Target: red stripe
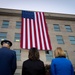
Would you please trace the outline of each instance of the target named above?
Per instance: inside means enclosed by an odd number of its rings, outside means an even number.
[[[20,43],[20,47],[23,48],[23,19],[22,17],[21,29],[21,38]]]
[[[45,26],[46,30],[46,33],[49,46],[50,50],[52,50],[52,47],[50,43],[50,38],[49,37],[48,30],[45,18],[44,13],[43,13]]]
[[[31,25],[32,27],[31,23],[31,19],[30,21],[30,49],[32,46],[32,28]]]
[[[37,37],[36,32],[35,21],[33,21],[34,25],[34,32],[35,44],[36,49],[37,47],[37,39],[36,35]]]
[[[42,18],[42,13],[40,13],[40,17],[42,29],[42,34],[44,35],[42,35],[44,40],[42,41],[44,41],[44,45],[45,49],[47,49],[46,44],[44,33],[43,25],[42,21],[43,23]]]
[[[38,13],[36,13],[37,18],[37,22],[38,30],[39,35],[40,45],[40,51],[42,48],[41,36],[40,31],[39,22],[38,18],[39,20],[38,16]]]
[[[25,46],[27,50],[28,48],[28,32],[27,25],[28,27],[27,22],[27,18],[25,24],[26,22],[25,26],[26,24],[26,32],[25,30],[26,34],[26,46]]]

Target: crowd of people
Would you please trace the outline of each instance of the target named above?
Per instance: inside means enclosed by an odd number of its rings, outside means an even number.
[[[12,42],[8,40],[5,40],[1,41],[1,44],[2,48],[0,48],[0,75],[14,75],[17,67],[16,52],[10,49],[11,45],[12,47]],[[66,58],[66,55],[64,51],[61,47],[57,47],[55,51],[54,49],[54,54],[55,58],[52,59],[50,66],[48,66],[49,70],[49,75],[74,75],[74,69],[72,64],[70,60]],[[22,67],[22,75],[47,75],[46,70],[46,68],[43,61],[41,59],[40,61],[40,56],[39,51],[35,48],[31,48],[29,51],[28,55],[28,59],[23,62]]]

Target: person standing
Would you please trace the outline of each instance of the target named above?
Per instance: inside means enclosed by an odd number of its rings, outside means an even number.
[[[42,62],[39,58],[39,52],[36,48],[31,48],[29,51],[29,55],[28,56],[29,60],[28,58],[27,60],[23,62],[22,69],[22,75],[45,75],[45,69],[43,61]]]
[[[72,64],[70,60],[66,58],[66,53],[65,55],[64,49],[63,51],[61,47],[57,47],[57,48],[54,52],[55,59],[52,60],[51,65],[51,75],[74,75],[74,70]]]
[[[11,45],[12,47],[12,42],[8,40],[4,40],[2,41],[1,42],[2,48],[0,48],[0,75],[14,75],[15,71],[17,67],[16,60],[16,52],[10,49]]]

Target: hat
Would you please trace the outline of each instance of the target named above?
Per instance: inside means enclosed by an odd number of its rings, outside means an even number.
[[[2,40],[1,43],[2,46],[4,42],[5,43],[6,43],[10,46],[12,46],[12,42],[8,40]]]

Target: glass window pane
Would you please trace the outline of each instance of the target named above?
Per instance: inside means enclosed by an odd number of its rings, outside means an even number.
[[[15,41],[20,41],[20,33],[15,33]]]
[[[16,28],[21,28],[21,22],[17,21],[16,24]]]
[[[46,60],[49,61],[50,61],[54,58],[50,56],[46,56]]]
[[[6,40],[7,38],[7,32],[0,32],[0,42],[2,40]]]
[[[17,60],[21,60],[21,51],[22,50],[18,49],[13,50],[16,52],[16,56]]]
[[[69,59],[67,51],[66,50],[64,51],[66,55],[67,60],[68,59]]]
[[[21,56],[17,56],[17,60],[21,60]]]
[[[9,25],[9,21],[4,20],[2,24],[2,28],[8,28]]]
[[[53,52],[52,51],[48,51],[48,53],[46,53],[46,59],[47,61],[51,61],[53,58]]]
[[[75,36],[69,36],[69,37],[71,44],[75,44]]]
[[[49,51],[49,55],[53,56],[53,52],[51,51]]]
[[[61,35],[56,35],[56,37],[58,44],[64,44],[64,43],[63,39]]]
[[[58,39],[62,39],[62,36],[58,35],[55,37]]]
[[[64,43],[63,40],[61,40],[59,41],[58,39],[58,44],[63,44]]]
[[[65,25],[66,31],[68,32],[72,32],[72,30],[70,26],[71,25]]]
[[[75,41],[71,41],[71,44],[75,44]]]
[[[73,36],[69,36],[70,41],[71,40],[75,40],[75,37]]]
[[[60,31],[60,28],[58,24],[53,24],[54,26],[54,30],[56,31]]]

